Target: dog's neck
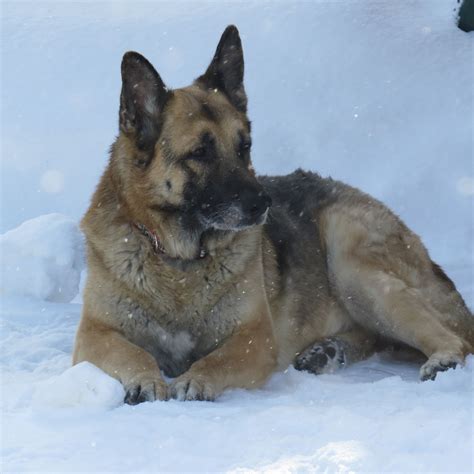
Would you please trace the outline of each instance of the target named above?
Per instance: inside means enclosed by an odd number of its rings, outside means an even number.
[[[230,258],[233,263],[229,268],[232,275],[236,273],[236,265],[240,268],[245,265],[247,258],[253,259],[262,231],[260,226],[237,232],[208,229],[202,229],[191,234],[180,226],[178,216],[165,216],[155,221],[162,224],[156,231],[165,253],[157,253],[159,246],[136,227],[133,223],[143,223],[119,196],[111,182],[111,171],[109,167],[104,174],[94,195],[90,206],[82,221],[81,226],[86,235],[90,257],[102,262],[106,268],[119,278],[125,280],[132,286],[144,281],[133,277],[130,269],[142,268],[154,269],[156,280],[151,279],[145,280],[155,288],[158,280],[167,282],[164,288],[182,279],[182,272],[192,273],[196,275],[212,272],[231,274],[221,265]],[[199,258],[199,249],[206,249],[206,258]],[[156,259],[156,264],[144,265],[145,260]],[[155,229],[154,225],[147,222],[147,229]],[[130,264],[132,260],[140,265]]]
[[[151,245],[153,250],[154,254],[164,256],[168,255],[167,254],[165,247],[156,232],[150,229],[143,224],[134,222],[133,224],[135,228],[139,230],[142,235],[147,238]],[[205,248],[201,247],[198,257],[200,260],[206,257],[208,253]]]

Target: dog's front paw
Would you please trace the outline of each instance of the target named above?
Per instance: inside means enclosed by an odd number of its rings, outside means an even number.
[[[438,372],[446,371],[451,368],[454,368],[458,365],[462,365],[462,357],[452,353],[446,352],[448,353],[436,353],[431,356],[425,364],[423,364],[420,370],[420,378],[422,381],[433,380],[435,379]]]
[[[213,401],[219,393],[213,383],[205,376],[197,374],[193,374],[188,372],[175,379],[169,388],[169,397],[182,401],[198,400],[201,401]]]
[[[134,405],[148,401],[152,402],[158,400],[167,400],[167,386],[162,378],[160,373],[141,373],[133,377],[123,385],[124,386],[126,393],[124,401],[127,404]]]

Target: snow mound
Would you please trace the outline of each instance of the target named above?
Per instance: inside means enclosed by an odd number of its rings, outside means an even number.
[[[0,294],[27,296],[55,302],[69,302],[78,294],[81,271],[84,267],[84,245],[82,235],[75,221],[60,214],[55,213],[45,215],[26,221],[16,228],[0,235],[0,253],[2,261],[2,270]]]
[[[106,374],[95,366],[87,362],[83,362],[68,369],[59,376],[55,376],[38,384],[33,396],[33,407],[38,409],[51,408],[72,408],[77,407],[104,410],[114,408],[123,403],[124,395],[124,390],[122,386],[118,381]]]

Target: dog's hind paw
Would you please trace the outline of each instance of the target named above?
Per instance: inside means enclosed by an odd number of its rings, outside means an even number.
[[[339,341],[335,339],[328,339],[312,345],[296,357],[294,364],[295,370],[307,371],[316,374],[329,373],[334,371],[345,365],[345,356],[343,344]]]
[[[438,372],[442,372],[455,367],[462,364],[462,358],[454,354],[450,353],[434,353],[428,360],[420,369],[420,378],[422,381],[433,380],[435,379]]]

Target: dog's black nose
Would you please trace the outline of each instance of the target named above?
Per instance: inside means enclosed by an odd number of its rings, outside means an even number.
[[[272,201],[269,195],[263,191],[245,191],[240,194],[240,199],[243,212],[253,219],[259,217],[266,212],[266,210],[272,205]]]

